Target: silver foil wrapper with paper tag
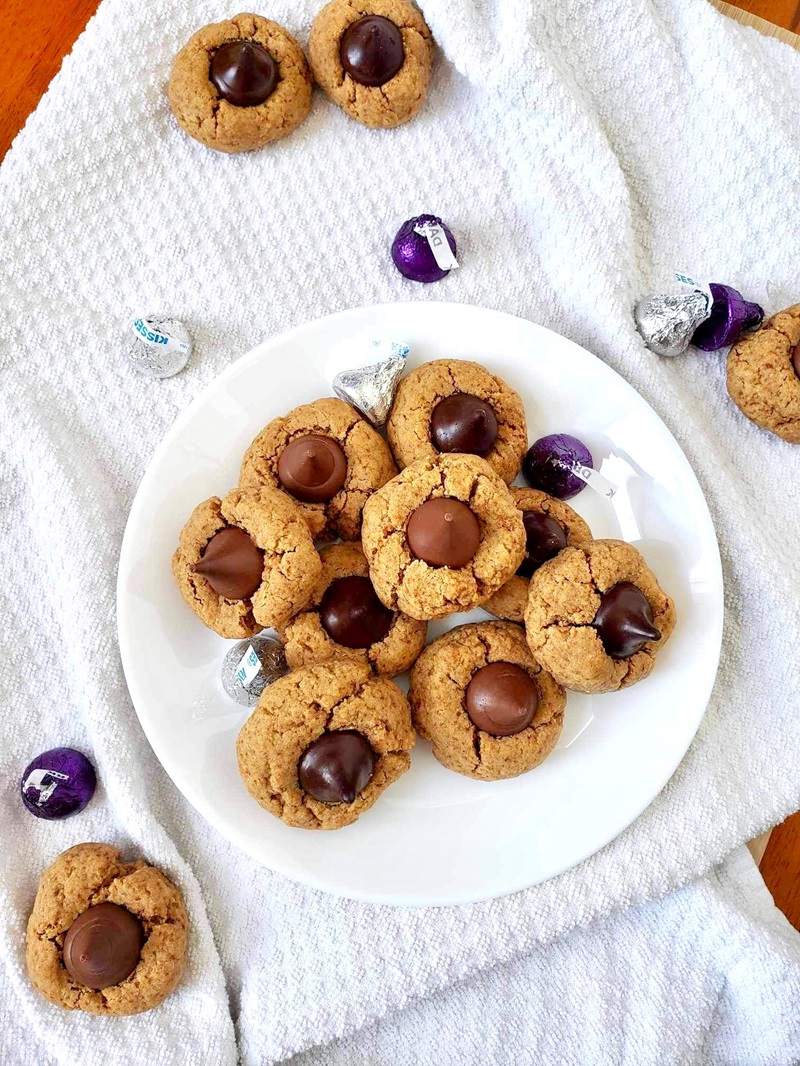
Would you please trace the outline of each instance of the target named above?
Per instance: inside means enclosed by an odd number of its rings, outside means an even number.
[[[409,347],[403,343],[387,341],[373,341],[372,345],[377,361],[363,367],[340,372],[333,378],[332,387],[338,397],[350,404],[374,426],[384,426],[393,403],[398,382],[405,369]]]
[[[192,341],[189,332],[184,324],[177,320],[164,317],[151,316],[146,318],[137,318],[131,325],[132,339],[126,350],[127,361],[139,372],[149,377],[158,379],[170,377],[181,371],[190,359],[192,351]]]
[[[265,688],[288,672],[283,646],[277,638],[267,635],[257,635],[248,639],[240,641],[226,654],[221,667],[221,682],[226,694],[241,705],[249,707],[255,706]]]

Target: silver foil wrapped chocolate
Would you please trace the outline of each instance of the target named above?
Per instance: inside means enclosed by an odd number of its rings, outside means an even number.
[[[276,637],[265,635],[258,635],[239,642],[225,655],[221,670],[221,682],[226,693],[241,706],[254,707],[262,693],[267,686],[286,674],[288,670],[281,642]]]
[[[385,424],[392,405],[398,382],[404,371],[409,349],[404,343],[385,341],[373,341],[372,345],[377,361],[360,368],[342,371],[333,378],[332,387],[337,396],[354,407],[376,428]]]
[[[185,367],[191,355],[192,349],[191,336],[183,323],[177,320],[153,316],[146,318],[137,318],[130,326],[133,337],[126,350],[126,356],[131,365],[138,371],[152,378],[165,378],[175,375]]]
[[[686,351],[698,326],[709,318],[711,306],[711,296],[707,291],[699,290],[681,294],[657,294],[641,301],[636,305],[634,316],[637,328],[648,348],[657,354],[664,356],[676,356]]]

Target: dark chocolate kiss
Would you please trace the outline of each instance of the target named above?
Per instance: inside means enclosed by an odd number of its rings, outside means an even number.
[[[79,985],[98,990],[116,985],[131,975],[138,965],[144,940],[143,928],[138,919],[125,908],[109,902],[105,902],[89,908],[78,916],[67,931],[63,948],[64,965],[72,979]]]
[[[304,791],[321,802],[330,804],[353,803],[360,791],[364,789],[371,779],[374,772],[376,757],[374,750],[365,736],[357,731],[344,730],[324,733],[303,752],[298,764],[298,778]]]
[[[796,375],[800,378],[800,343],[793,350],[791,361]]]
[[[245,530],[237,527],[228,527],[215,534],[208,543],[201,558],[191,569],[196,573],[203,575],[215,592],[224,599],[237,600],[249,599],[255,592],[263,580],[264,555]]]
[[[363,85],[375,87],[383,85],[394,77],[403,65],[405,57],[402,35],[396,24],[389,19],[379,15],[366,15],[349,26],[342,35],[339,50],[342,67],[353,80]]]
[[[640,589],[632,582],[624,581],[614,585],[601,596],[601,603],[593,622],[607,654],[613,659],[626,659],[638,652],[649,642],[659,640],[662,634],[654,625],[650,603]]]
[[[526,534],[526,555],[516,573],[524,577],[529,577],[545,562],[554,557],[567,546],[566,533],[562,525],[548,515],[535,511],[525,511],[522,516]]]
[[[439,452],[454,453],[466,453],[484,456],[490,451],[497,437],[498,425],[495,413],[488,403],[471,394],[457,393],[442,400],[434,407],[431,417],[431,440]]]
[[[321,624],[330,637],[338,644],[351,648],[367,648],[383,640],[390,630],[394,616],[393,612],[384,606],[379,599],[369,578],[365,576],[346,576],[333,581],[324,593],[319,610]]]
[[[228,41],[215,51],[210,64],[209,77],[222,98],[236,107],[249,107],[261,104],[274,92],[279,80],[279,72],[277,63],[267,50],[255,40]]]

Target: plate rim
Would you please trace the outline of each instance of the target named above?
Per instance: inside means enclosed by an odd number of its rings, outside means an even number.
[[[724,628],[725,587],[720,549],[715,527],[703,488],[681,446],[670,429],[650,403],[627,379],[592,351],[550,328],[511,312],[466,302],[430,300],[406,300],[353,306],[311,319],[269,336],[231,362],[205,385],[177,415],[151,454],[137,488],[126,519],[118,561],[115,595],[117,637],[124,678],[135,714],[146,739],[159,763],[180,795],[219,833],[260,865],[293,881],[342,899],[350,899],[371,904],[408,907],[457,906],[504,898],[548,882],[589,860],[625,831],[650,807],[682,764],[705,716],[719,670]],[[504,318],[552,335],[600,363],[638,401],[644,404],[662,428],[698,489],[704,514],[714,545],[714,574],[719,590],[719,605],[713,637],[715,668],[698,701],[702,707],[679,761],[665,775],[659,775],[657,786],[649,790],[649,799],[623,826],[617,827],[589,854],[574,862],[566,862],[543,880],[530,882],[527,877],[502,891],[471,891],[407,898],[381,893],[361,892],[334,887],[311,872],[301,878],[294,869],[287,872],[279,858],[274,864],[267,864],[250,844],[252,836],[222,820],[212,805],[196,802],[181,785],[162,757],[159,745],[138,708],[135,693],[138,687],[127,652],[129,620],[121,606],[123,602],[123,576],[131,568],[124,565],[133,550],[131,529],[144,503],[159,460],[170,448],[208,396],[252,362],[259,360],[273,348],[327,323],[368,312],[374,314],[391,309],[394,314],[398,308],[421,307],[476,312]]]

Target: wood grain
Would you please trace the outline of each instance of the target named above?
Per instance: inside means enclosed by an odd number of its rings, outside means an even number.
[[[59,69],[63,59],[97,8],[99,0],[3,0],[3,57],[3,75],[0,79],[0,160]],[[772,831],[760,864],[762,874],[779,907],[796,928],[800,929],[800,812]],[[800,47],[800,41],[757,20],[765,20],[785,30],[800,31],[800,0],[737,0],[741,12],[722,0],[711,0],[725,13],[789,41],[796,47]],[[757,857],[764,844],[760,838],[753,849]]]
[[[2,77],[0,81],[0,160],[4,156],[12,140],[36,105],[60,67],[63,57],[67,54],[98,6],[99,0],[2,0],[3,50]]]
[[[796,929],[800,930],[800,811],[772,830],[760,866],[760,870],[777,906],[781,910]]]
[[[800,2],[796,0],[737,0],[737,6],[750,13],[784,28],[797,32],[800,31]]]

